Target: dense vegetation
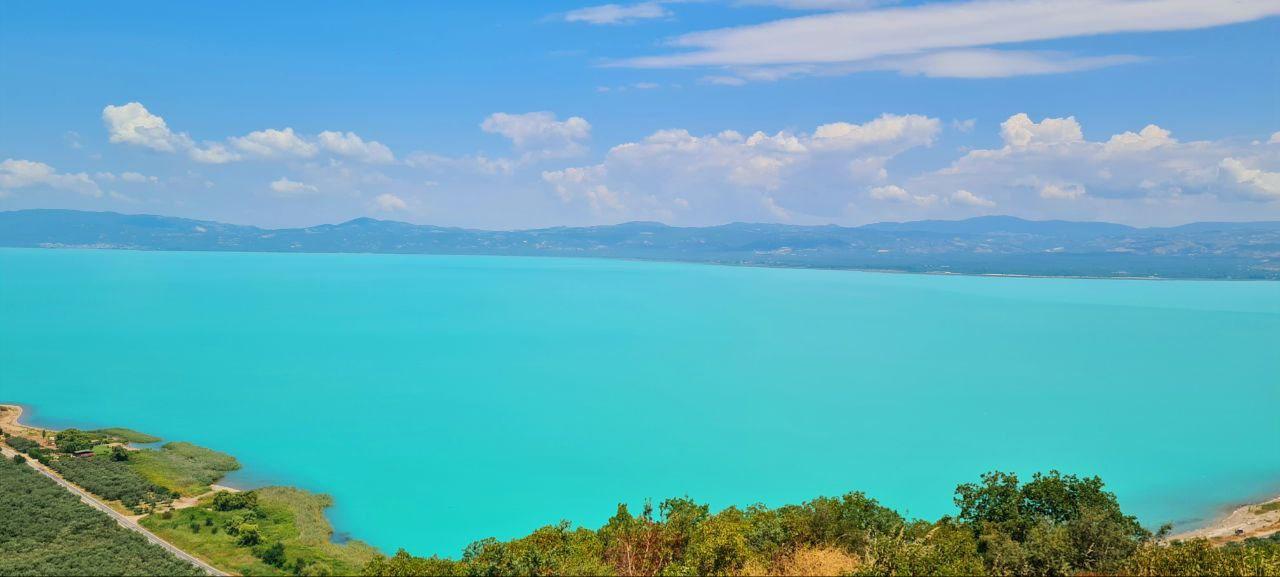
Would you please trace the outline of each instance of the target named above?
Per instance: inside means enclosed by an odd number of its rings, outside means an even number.
[[[17,451],[24,453],[30,453],[33,449],[37,449],[40,447],[39,443],[23,437],[17,436],[7,436],[4,442]]]
[[[131,455],[132,467],[149,481],[185,496],[194,496],[208,492],[210,484],[215,482],[228,472],[241,468],[235,457],[185,442],[171,442],[164,445],[158,450],[134,451]]]
[[[345,575],[358,573],[377,553],[371,546],[355,541],[338,544],[332,542],[332,530],[323,512],[332,502],[330,497],[285,487],[270,487],[241,493],[220,492],[202,499],[197,506],[148,516],[141,521],[144,526],[183,549],[201,556],[220,568],[248,575]]]
[[[403,551],[390,558],[378,557],[364,568],[366,575],[830,575],[841,574],[864,575],[1280,575],[1280,540],[1255,540],[1217,548],[1204,541],[1162,544],[1167,527],[1154,535],[1123,513],[1113,493],[1106,491],[1100,479],[1050,473],[1021,484],[1015,475],[997,472],[984,475],[980,482],[959,486],[954,497],[959,514],[933,522],[910,520],[859,492],[773,509],[759,505],[711,513],[708,507],[685,498],[665,500],[656,512],[648,505],[636,516],[621,504],[616,515],[598,530],[572,529],[567,522],[542,528],[525,537],[509,541],[485,539],[469,545],[459,560],[414,557]]]
[[[120,501],[123,506],[137,513],[146,512],[177,497],[199,495],[209,491],[209,485],[240,466],[234,457],[187,443],[168,443],[158,449],[130,450],[122,444],[134,441],[143,442],[158,438],[131,430],[118,428],[89,431],[70,429],[57,432],[53,437],[55,449],[44,449],[36,442],[17,436],[7,437],[6,443],[50,466],[68,480],[109,501]],[[76,457],[72,454],[92,450],[93,456]]]
[[[162,438],[129,429],[115,427],[117,428],[107,428],[90,431],[93,433],[100,433],[125,442],[142,444],[158,442]]]
[[[148,542],[142,536],[120,527],[106,515],[82,503],[70,493],[25,465],[0,460],[0,575],[203,575],[200,570],[171,556],[163,549]]]
[[[171,490],[151,482],[131,466],[128,462],[97,456],[90,458],[80,458],[64,456],[48,463],[64,478],[98,496],[108,500],[117,500],[130,509],[140,512],[157,504],[169,501],[175,495]]]

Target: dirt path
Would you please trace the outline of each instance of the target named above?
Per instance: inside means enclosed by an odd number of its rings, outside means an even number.
[[[184,551],[162,539],[139,524],[136,517],[126,516],[95,496],[67,481],[51,469],[32,459],[27,459],[26,464],[64,488],[79,497],[81,501],[107,514],[121,526],[140,534],[149,541],[168,550],[173,555],[194,565],[210,575],[219,576],[229,575],[204,561]],[[39,429],[21,425],[19,421],[23,409],[14,405],[1,405],[5,410],[0,412],[0,425],[6,432],[15,433],[21,431],[24,436],[30,436],[34,430],[34,437],[39,438]],[[18,453],[7,446],[0,446],[0,453],[8,460]]]

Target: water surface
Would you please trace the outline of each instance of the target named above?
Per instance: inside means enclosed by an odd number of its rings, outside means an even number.
[[[714,506],[794,503],[820,495],[860,489],[896,508],[927,518],[952,513],[952,488],[990,469],[1098,474],[1145,523],[1193,522],[1237,501],[1280,491],[1280,283],[950,277],[570,259],[372,255],[193,253],[0,249],[0,400],[29,405],[37,422],[51,426],[124,426],[233,453],[246,465],[236,482],[290,484],[335,495],[335,528],[384,549],[456,555],[467,542],[487,536],[512,537],[563,518],[596,527],[619,503],[687,494]]]

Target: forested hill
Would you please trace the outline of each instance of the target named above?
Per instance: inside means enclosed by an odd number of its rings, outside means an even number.
[[[1006,216],[981,217],[963,220],[880,223],[856,227],[737,223],[707,227],[674,227],[652,222],[632,222],[608,226],[562,227],[513,231],[492,231],[443,227],[361,218],[339,224],[285,229],[271,229],[161,216],[42,209],[0,212],[0,247],[99,248],[154,250],[464,254],[629,258],[769,266],[1054,276],[1280,279],[1280,222],[1197,223],[1165,228],[1140,228],[1101,222],[1032,221]]]

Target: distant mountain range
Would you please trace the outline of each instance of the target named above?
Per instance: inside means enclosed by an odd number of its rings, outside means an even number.
[[[1032,221],[1006,216],[993,216],[954,221],[924,221],[874,224],[856,227],[737,223],[707,227],[674,227],[652,222],[633,222],[606,226],[549,228],[513,231],[492,231],[443,227],[361,218],[338,224],[301,228],[271,229],[161,216],[42,209],[0,212],[0,247],[86,248],[197,251],[326,252],[549,256],[649,259],[777,267],[802,267],[944,273],[1121,277],[1280,279],[1280,222],[1198,223],[1166,228],[1139,228],[1103,222]]]

